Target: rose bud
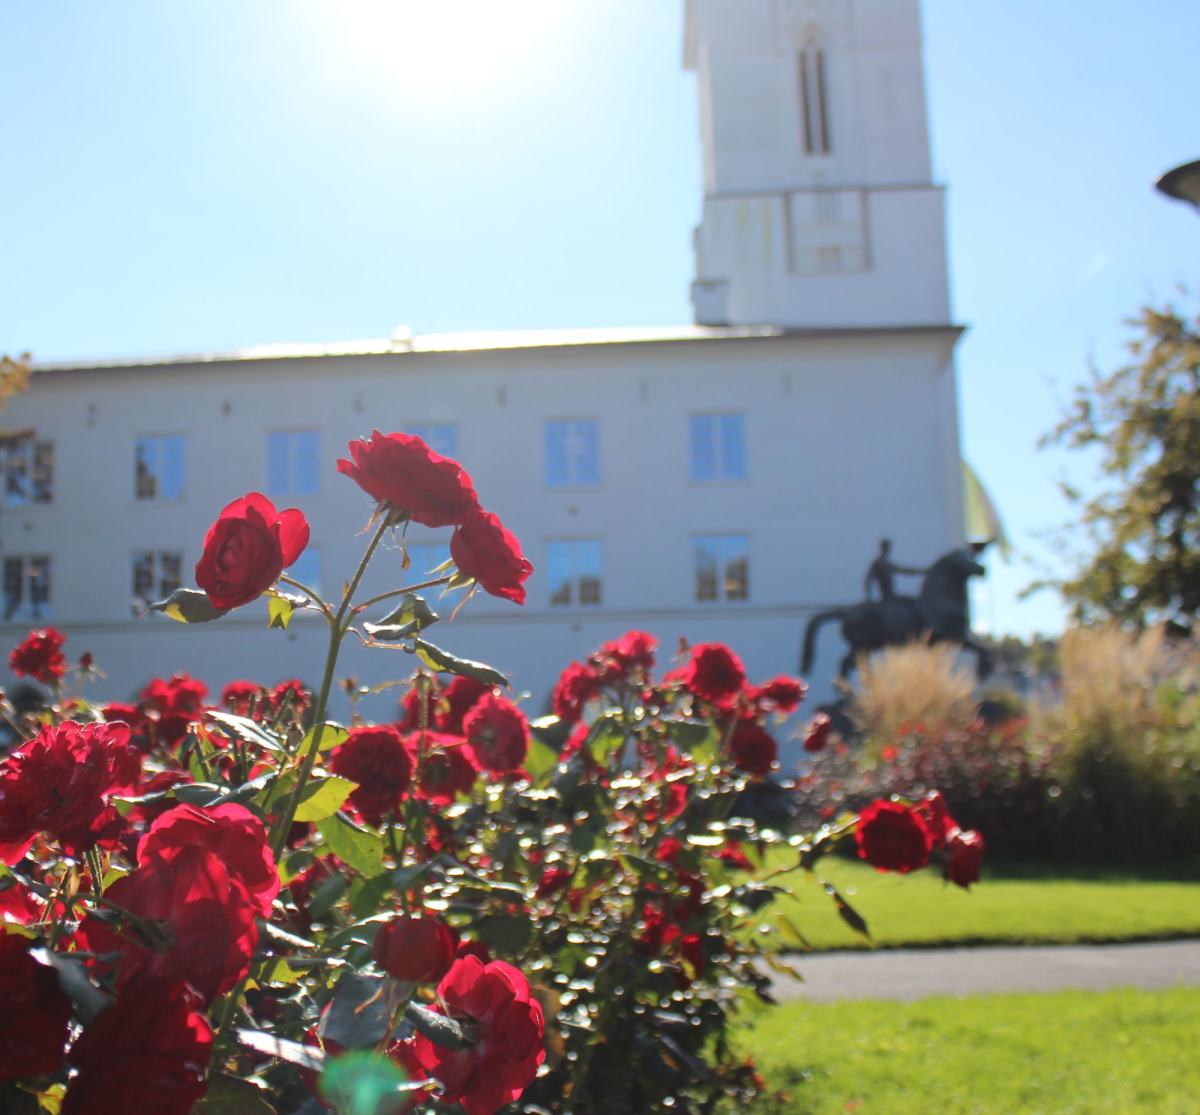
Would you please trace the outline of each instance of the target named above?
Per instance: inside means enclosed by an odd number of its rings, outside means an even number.
[[[439,981],[445,974],[456,957],[458,941],[457,936],[446,924],[436,917],[423,915],[404,915],[382,925],[376,935],[373,947],[373,956],[377,965],[393,978],[410,983],[430,983]]]

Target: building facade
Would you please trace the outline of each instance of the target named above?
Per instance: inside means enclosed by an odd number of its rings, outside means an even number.
[[[562,665],[634,625],[658,634],[668,659],[677,639],[728,641],[757,677],[795,670],[803,624],[815,610],[861,599],[863,572],[886,534],[899,561],[922,564],[964,541],[953,352],[960,330],[949,321],[941,195],[929,182],[916,0],[696,0],[688,5],[686,60],[697,71],[706,180],[694,289],[697,325],[668,328],[412,336],[332,346],[273,346],[205,357],[38,366],[31,389],[11,405],[6,421],[37,430],[36,437],[6,451],[0,522],[6,648],[33,625],[52,621],[108,672],[95,694],[125,699],[152,675],[185,669],[217,688],[232,679],[318,678],[325,645],[322,621],[301,615],[287,631],[266,629],[266,603],[249,605],[212,624],[184,626],[140,610],[192,578],[206,528],[226,503],[252,489],[306,513],[314,536],[294,575],[333,594],[355,568],[371,501],[334,466],[349,440],[376,429],[415,432],[469,469],[483,503],[515,531],[535,568],[525,608],[481,595],[428,636],[454,653],[496,664],[538,713]],[[412,526],[406,539],[412,565],[404,572],[398,548],[381,553],[367,581],[368,593],[411,583],[446,557],[449,533]],[[408,654],[348,647],[340,671],[370,685],[407,676],[416,664]],[[823,634],[815,690],[825,693],[842,648],[836,631]],[[366,714],[385,718],[395,697],[383,694]],[[454,604],[429,600],[447,619]]]

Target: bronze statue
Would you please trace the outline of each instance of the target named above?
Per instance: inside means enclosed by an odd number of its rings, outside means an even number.
[[[879,555],[871,562],[864,580],[864,596],[868,601],[872,599],[872,584],[878,588],[880,599],[886,601],[895,597],[893,579],[895,573],[922,575],[926,573],[928,569],[902,566],[891,561],[889,556],[891,545],[890,539],[885,538],[880,541]]]
[[[890,595],[890,571],[909,571],[891,565],[884,545],[871,570],[882,561],[890,567],[880,588],[883,599],[833,608],[814,615],[807,624],[800,670],[806,675],[813,666],[817,630],[829,620],[841,620],[842,634],[851,647],[840,663],[839,677],[849,677],[859,654],[911,641],[923,635],[934,641],[954,641],[973,651],[977,657],[977,673],[980,678],[986,677],[991,669],[990,654],[970,637],[966,586],[969,577],[983,575],[984,569],[977,559],[987,543],[972,543],[942,556],[929,567],[918,596]]]

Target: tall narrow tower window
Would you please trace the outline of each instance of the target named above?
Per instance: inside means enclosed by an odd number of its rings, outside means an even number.
[[[799,54],[799,77],[804,148],[807,155],[828,155],[831,151],[827,97],[825,50],[815,45],[808,45]]]

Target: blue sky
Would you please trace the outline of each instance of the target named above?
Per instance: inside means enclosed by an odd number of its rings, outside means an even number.
[[[652,324],[689,321],[690,237],[701,199],[693,78],[681,69],[681,0],[171,0],[60,0],[0,6],[0,244],[0,351],[30,350],[42,359],[208,350],[261,342],[382,336],[403,322],[419,331]],[[928,0],[923,4],[935,179],[948,185],[954,314],[970,328],[959,350],[964,452],[993,492],[1020,557],[993,567],[976,616],[995,630],[1053,630],[1062,613],[1051,593],[1018,604],[1015,591],[1065,550],[1043,533],[1073,516],[1054,488],[1064,472],[1087,484],[1088,462],[1033,447],[1091,361],[1108,368],[1123,358],[1124,319],[1145,301],[1178,299],[1200,253],[1200,215],[1153,192],[1152,179],[1172,165],[1200,157],[1193,82],[1200,4],[1147,0],[1138,5],[1007,0]]]

